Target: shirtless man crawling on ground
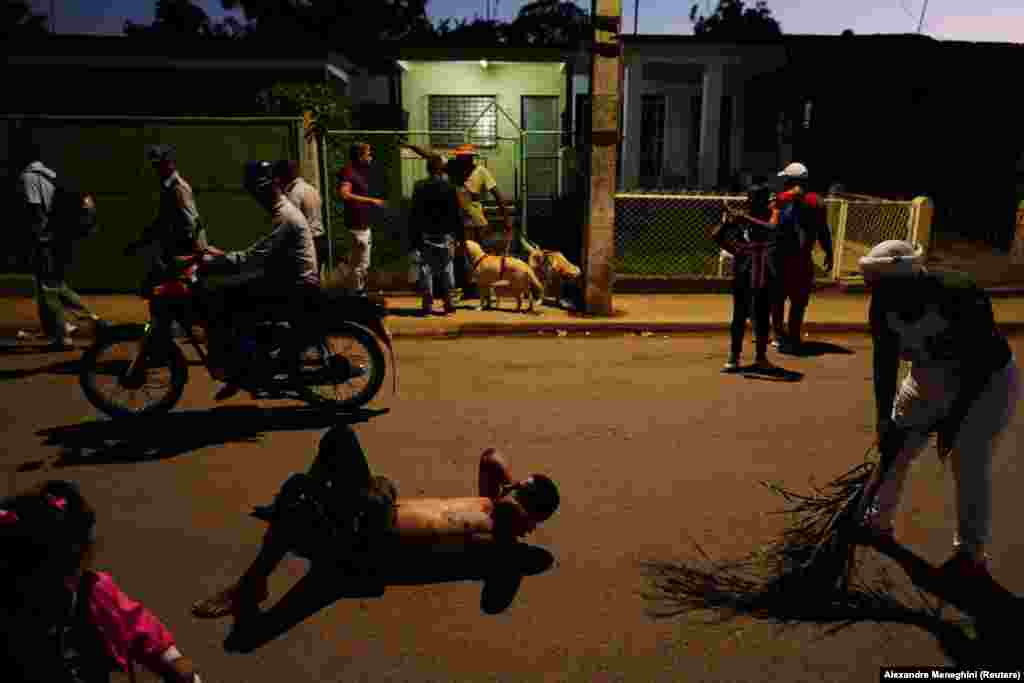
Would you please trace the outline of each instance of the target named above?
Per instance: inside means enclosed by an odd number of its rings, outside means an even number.
[[[495,448],[485,449],[480,458],[477,497],[398,499],[394,485],[386,478],[372,476],[354,431],[347,425],[332,427],[322,439],[317,458],[307,475],[294,475],[284,486],[271,506],[256,509],[253,515],[271,521],[256,559],[238,581],[212,597],[195,603],[191,612],[198,618],[240,617],[258,611],[258,605],[269,597],[268,578],[289,551],[302,555],[314,555],[329,542],[336,546],[318,553],[359,572],[362,561],[385,542],[406,545],[470,545],[488,543],[511,544],[535,530],[538,524],[552,516],[559,506],[559,493],[552,479],[536,473],[521,481],[512,480],[506,461]],[[325,537],[321,521],[329,516],[338,523],[332,530],[338,532]],[[309,505],[325,510],[322,517],[310,520]],[[329,495],[330,501],[318,500]]]

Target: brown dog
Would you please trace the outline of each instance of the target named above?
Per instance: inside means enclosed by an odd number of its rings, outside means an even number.
[[[580,268],[571,263],[561,252],[541,249],[532,249],[527,246],[529,253],[528,262],[535,275],[541,280],[544,286],[544,297],[557,299],[560,297],[562,283],[575,281],[581,276]]]
[[[496,290],[510,290],[517,298],[517,311],[522,310],[522,298],[525,293],[529,303],[529,312],[534,312],[535,294],[537,302],[542,300],[544,286],[527,264],[518,258],[486,254],[478,242],[466,239],[463,244],[470,263],[469,279],[478,283],[481,294],[481,303],[477,310],[500,306],[500,301],[497,297]]]

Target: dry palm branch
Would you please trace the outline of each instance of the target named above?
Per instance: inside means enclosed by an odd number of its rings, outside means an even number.
[[[643,566],[653,588],[643,596],[663,607],[650,609],[652,615],[666,617],[701,610],[713,610],[724,619],[742,615],[784,622],[850,623],[866,620],[913,622],[937,616],[941,608],[929,605],[923,593],[917,591],[917,605],[911,606],[901,600],[885,569],[879,567],[869,581],[860,575],[855,553],[860,527],[855,514],[876,467],[888,468],[888,460],[872,457],[878,452],[873,445],[864,462],[806,496],[767,482],[761,483],[785,499],[787,507],[779,512],[790,519],[780,538],[741,560],[713,560],[695,543],[702,560],[686,563],[646,562]]]

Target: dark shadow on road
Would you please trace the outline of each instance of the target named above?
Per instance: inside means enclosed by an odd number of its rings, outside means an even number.
[[[457,581],[482,581],[481,608],[485,614],[497,614],[508,608],[514,600],[524,577],[538,575],[548,570],[554,563],[554,556],[545,549],[521,543],[506,547],[488,546],[456,551],[401,548],[380,553],[372,561],[370,571],[361,576],[348,575],[344,569],[330,564],[314,565],[274,607],[236,624],[224,643],[225,650],[232,652],[250,652],[279,637],[312,615],[341,599],[362,599],[382,596],[388,585],[414,586]]]
[[[17,380],[44,374],[65,375],[77,375],[79,371],[79,360],[73,360],[59,361],[44,366],[33,368],[26,368],[6,370],[0,370],[0,381],[6,381]],[[73,350],[65,353],[75,353]],[[33,352],[38,354],[38,350]]]
[[[973,585],[963,580],[952,581],[943,578],[940,571],[906,547],[894,543],[886,547],[878,547],[879,552],[897,562],[910,578],[917,593],[917,600],[906,599],[883,571],[872,583],[849,587],[845,590],[829,589],[826,594],[816,594],[806,580],[785,582],[785,575],[763,584],[763,579],[749,578],[744,568],[748,562],[712,562],[706,559],[694,562],[645,562],[642,567],[652,587],[643,594],[649,604],[647,612],[654,619],[675,618],[701,611],[717,613],[719,624],[737,616],[751,617],[779,624],[782,628],[800,625],[827,626],[825,635],[833,635],[853,624],[873,622],[916,626],[930,633],[948,657],[958,666],[996,665],[1019,665],[1020,657],[1014,629],[1003,626],[1015,619],[1024,605],[1024,600],[1011,594],[995,582]],[[953,605],[973,618],[973,624],[944,617],[942,603]],[[924,600],[924,590],[939,599],[939,606],[933,606]]]
[[[801,343],[800,347],[796,353],[787,353],[787,355],[798,357],[815,357],[825,355],[854,355],[854,351],[843,346],[823,341],[806,341]]]
[[[764,369],[754,365],[750,365],[741,367],[738,372],[748,379],[767,381],[786,382],[796,382],[801,381],[804,377],[804,373],[799,372],[776,366],[770,369]]]
[[[182,411],[160,416],[120,420],[99,419],[77,424],[43,429],[36,434],[44,438],[44,445],[57,446],[61,449],[54,458],[27,462],[18,467],[19,472],[70,466],[154,461],[175,457],[205,447],[230,443],[257,442],[266,432],[321,429],[340,424],[355,424],[389,412],[388,409],[374,410],[363,409],[347,413],[324,411],[303,406],[295,407],[226,406],[204,411]]]

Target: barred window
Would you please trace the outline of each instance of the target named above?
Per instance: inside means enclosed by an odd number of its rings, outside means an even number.
[[[472,126],[468,142],[484,148],[492,148],[497,146],[497,113],[496,96],[490,95],[429,95],[430,131],[455,131],[450,134],[431,135],[431,146],[436,147],[455,147],[466,142],[464,131]]]

